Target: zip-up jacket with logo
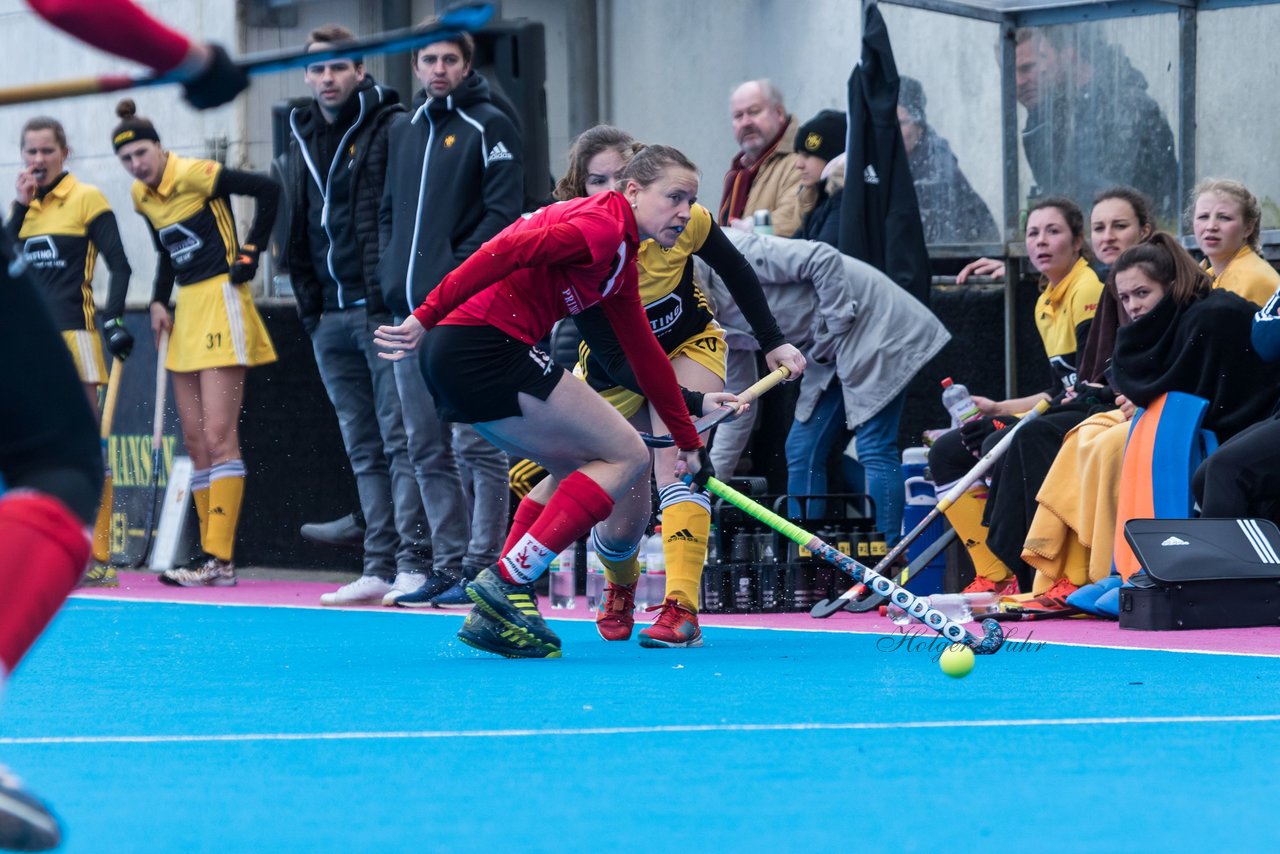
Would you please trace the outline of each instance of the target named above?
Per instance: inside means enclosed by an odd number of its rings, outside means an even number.
[[[343,129],[327,127],[314,99],[306,106],[295,108],[290,115],[291,135],[288,168],[291,202],[288,250],[291,282],[302,324],[310,329],[323,311],[343,310],[363,300],[369,314],[385,314],[387,309],[376,281],[379,255],[378,212],[384,188],[388,158],[388,133],[393,117],[404,112],[397,93],[366,76],[337,120]],[[334,146],[321,145],[321,134],[336,135]]]
[[[492,103],[488,82],[473,70],[449,96],[429,99],[419,90],[412,112],[395,118],[390,128],[390,157],[379,219],[382,253],[379,275],[384,301],[394,314],[405,317],[449,273],[487,241],[520,217],[524,190],[523,147],[518,131],[506,114]]]

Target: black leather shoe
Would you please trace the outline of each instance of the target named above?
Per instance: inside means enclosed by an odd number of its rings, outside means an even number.
[[[363,520],[353,513],[339,519],[323,523],[308,523],[301,526],[300,533],[304,539],[320,545],[363,550],[364,545],[365,529]]]

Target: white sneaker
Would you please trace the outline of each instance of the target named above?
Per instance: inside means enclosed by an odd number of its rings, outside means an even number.
[[[339,606],[344,605],[378,603],[392,589],[392,585],[386,581],[376,576],[361,576],[361,577],[331,593],[322,594],[320,598],[322,604]]]
[[[426,577],[425,573],[411,572],[398,572],[390,590],[382,597],[382,605],[387,606],[394,606],[399,597],[418,591],[425,584]]]

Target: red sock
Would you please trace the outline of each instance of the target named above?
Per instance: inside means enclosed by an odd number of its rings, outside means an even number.
[[[587,534],[595,524],[607,518],[613,509],[614,501],[594,480],[580,472],[575,472],[561,481],[542,513],[499,563],[501,574],[509,583],[526,584],[536,579],[548,566],[552,556],[565,550],[568,546]]]
[[[80,579],[90,555],[91,541],[81,520],[58,500],[46,494],[30,491],[11,492],[0,500],[0,671],[11,672],[49,622]]]
[[[546,506],[526,495],[520,502],[513,515],[510,530],[500,554],[507,554],[538,519]]]

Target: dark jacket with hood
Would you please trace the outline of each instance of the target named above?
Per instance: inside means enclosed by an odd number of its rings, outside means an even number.
[[[343,310],[363,301],[371,316],[389,312],[376,282],[380,248],[377,221],[387,170],[389,128],[393,117],[404,112],[397,93],[366,76],[333,124],[326,122],[314,98],[307,106],[295,108],[290,115],[291,135],[287,170],[292,208],[290,215],[288,258],[292,286],[304,327],[312,332],[323,311]]]
[[[382,251],[379,279],[385,304],[400,318],[418,306],[443,277],[521,214],[524,193],[523,146],[517,129],[509,117],[493,103],[487,81],[473,70],[448,97],[428,98],[420,89],[409,113],[396,118],[390,130],[391,157],[378,220]]]

